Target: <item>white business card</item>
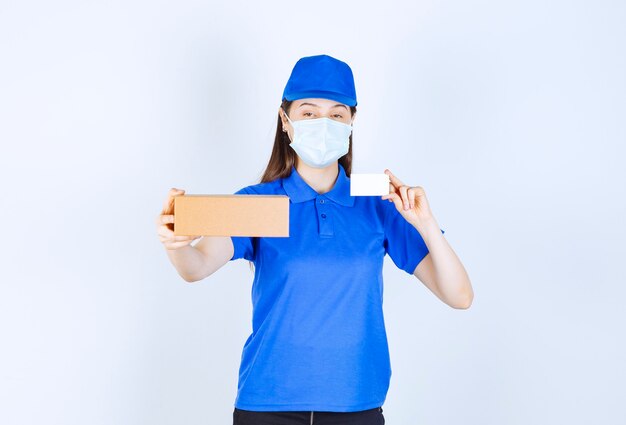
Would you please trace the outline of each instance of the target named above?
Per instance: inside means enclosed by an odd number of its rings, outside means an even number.
[[[350,196],[380,196],[389,194],[389,177],[386,173],[379,174],[355,173],[351,173],[350,180]]]

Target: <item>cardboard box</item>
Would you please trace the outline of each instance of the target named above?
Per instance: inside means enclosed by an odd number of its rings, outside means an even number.
[[[246,236],[289,237],[289,197],[284,195],[265,195],[229,194],[227,195],[183,195],[174,197],[174,234],[192,236]]]

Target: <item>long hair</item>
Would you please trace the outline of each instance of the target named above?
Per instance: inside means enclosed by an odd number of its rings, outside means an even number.
[[[279,178],[285,178],[290,176],[292,166],[296,164],[296,160],[297,154],[289,145],[291,141],[287,132],[282,131],[282,121],[279,113],[278,117],[275,137],[271,155],[267,166],[261,178],[260,183],[269,182]],[[337,161],[343,166],[347,177],[350,177],[351,173],[352,157],[353,151],[352,134],[349,135],[349,151]],[[291,104],[294,102],[283,99],[281,107],[289,116]],[[356,113],[356,106],[350,106],[351,116]],[[252,261],[249,261],[250,269],[254,271],[254,265]]]

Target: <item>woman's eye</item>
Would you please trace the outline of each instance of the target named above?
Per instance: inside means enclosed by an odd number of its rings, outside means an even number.
[[[314,113],[310,112],[303,112],[302,115],[304,117],[310,117],[314,116]],[[335,114],[331,116],[334,118],[341,119],[343,118],[343,115],[339,114]]]

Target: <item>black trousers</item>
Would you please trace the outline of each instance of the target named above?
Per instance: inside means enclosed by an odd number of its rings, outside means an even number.
[[[235,408],[233,414],[233,425],[385,425],[382,406],[371,409],[352,412],[304,411],[252,411]]]

